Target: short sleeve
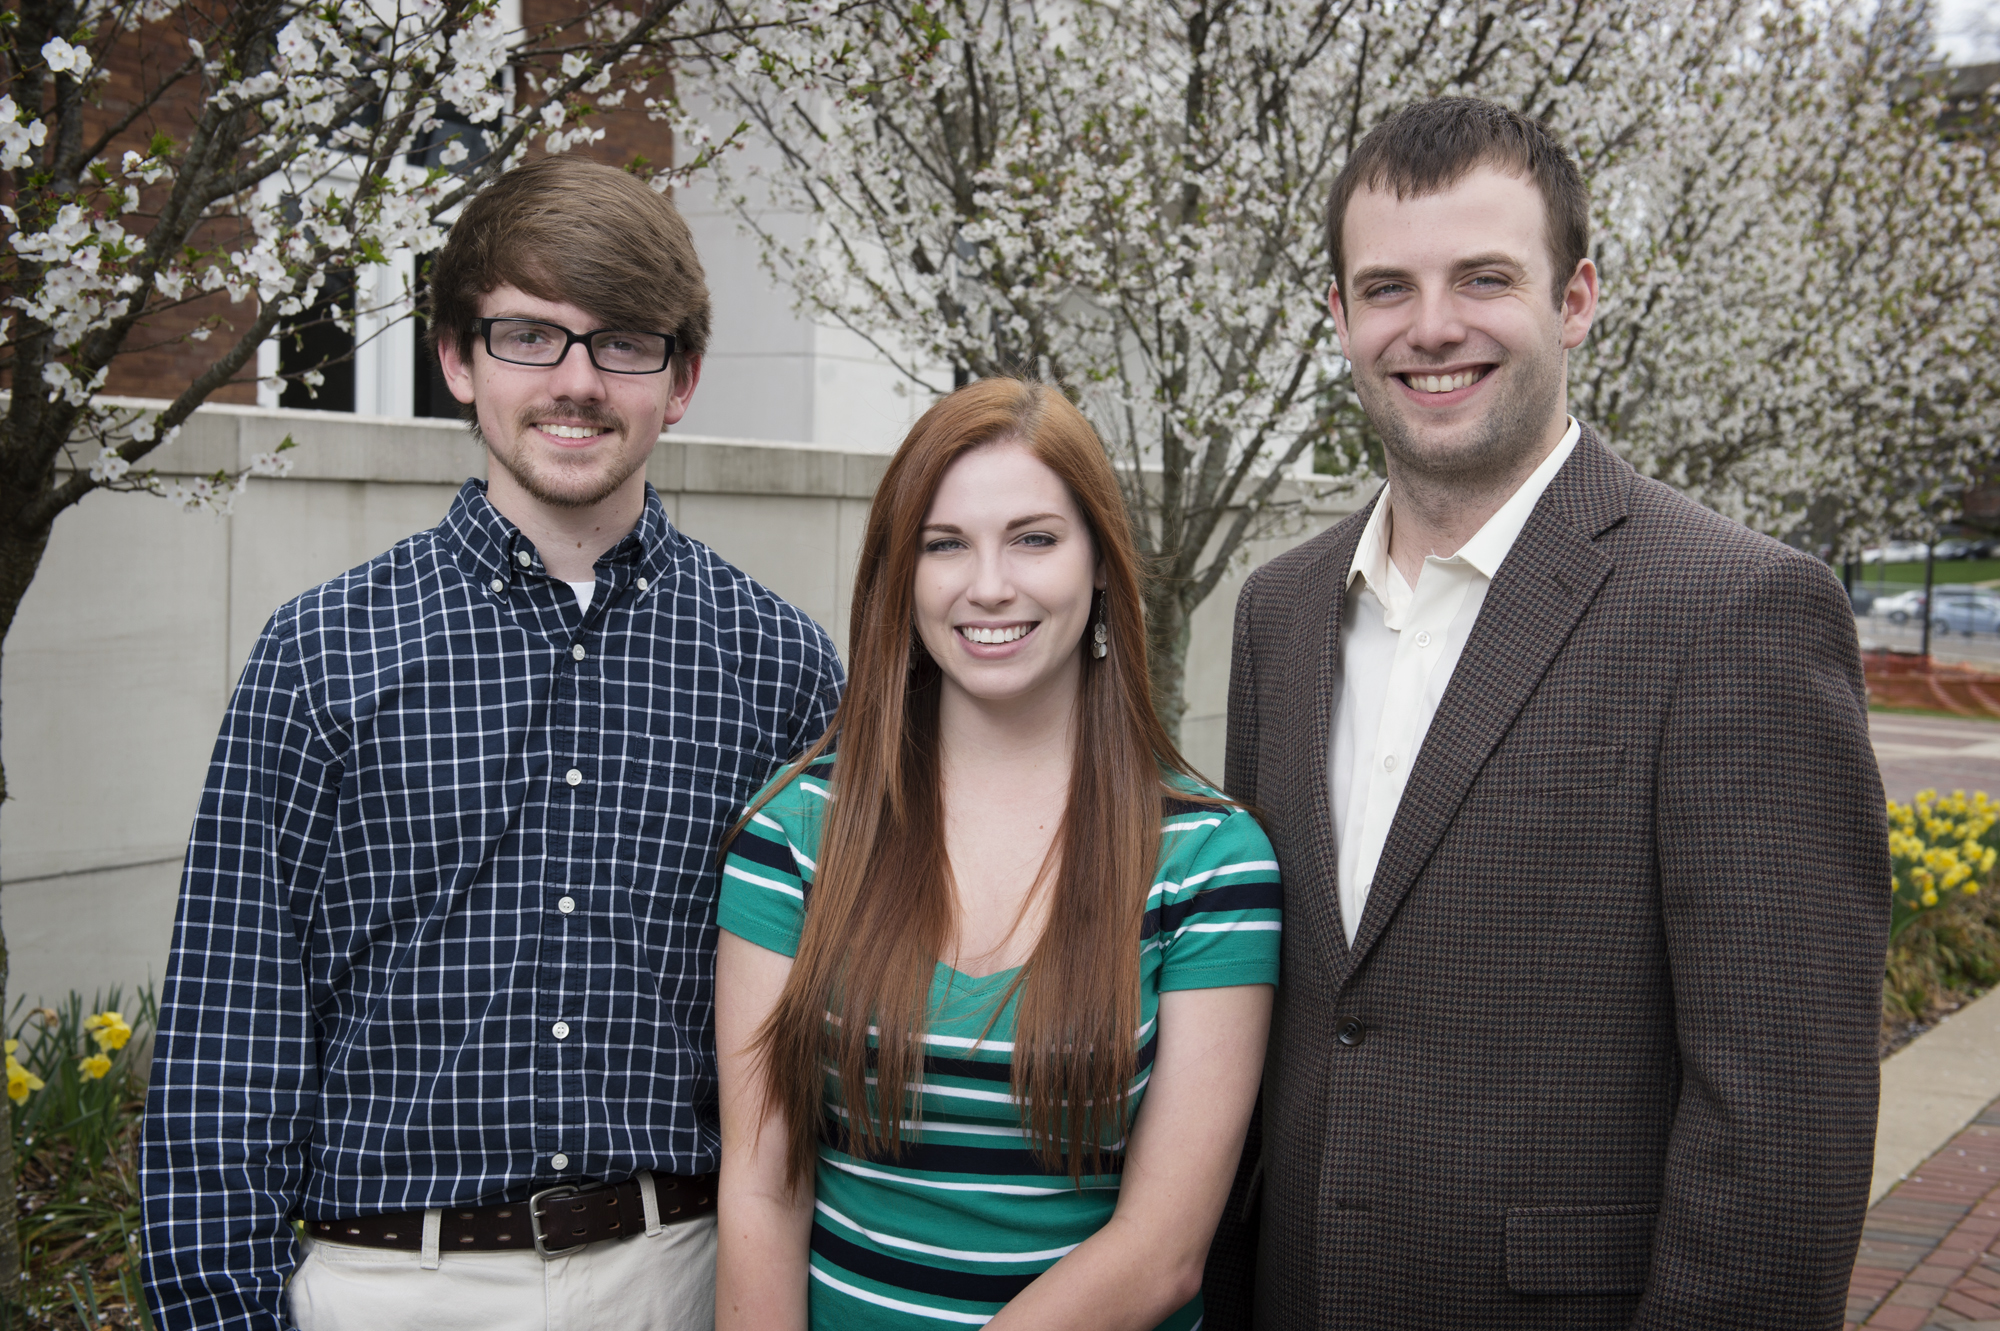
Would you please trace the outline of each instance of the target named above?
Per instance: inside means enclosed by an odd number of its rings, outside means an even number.
[[[803,773],[785,772],[775,779],[780,788],[753,814],[731,844],[723,866],[718,905],[719,927],[760,947],[789,956],[796,956],[827,792],[825,773],[831,764],[823,760]]]
[[[1282,910],[1281,884],[1276,857],[1268,839],[1251,814],[1235,809],[1213,826],[1178,834],[1171,819],[1164,834],[1159,933],[1162,957],[1158,990],[1165,991],[1277,983],[1279,971]]]

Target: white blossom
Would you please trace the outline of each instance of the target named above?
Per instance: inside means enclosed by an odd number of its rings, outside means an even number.
[[[89,472],[92,479],[104,483],[116,482],[131,470],[131,463],[120,454],[117,445],[105,445],[92,465]]]
[[[24,123],[20,118],[21,113],[10,96],[0,96],[0,169],[15,170],[29,165],[33,161],[32,149],[42,146],[47,139],[47,124],[39,118],[31,118]]]
[[[41,48],[41,54],[51,72],[81,75],[89,70],[91,62],[88,52],[78,47],[73,46],[58,35],[49,39]]]

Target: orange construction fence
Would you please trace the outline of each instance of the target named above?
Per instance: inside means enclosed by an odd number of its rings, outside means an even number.
[[[1941,663],[1926,655],[1902,652],[1876,651],[1862,653],[1871,704],[1939,710],[1965,716],[2000,717],[2000,674],[1954,663]]]

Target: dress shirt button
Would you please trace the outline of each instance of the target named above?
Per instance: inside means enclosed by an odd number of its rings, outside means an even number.
[[[1353,1047],[1362,1043],[1367,1033],[1364,1025],[1357,1019],[1350,1018],[1339,1030],[1337,1040],[1342,1046]]]
[[[556,1153],[550,1157],[550,1165],[553,1170],[560,1171],[565,1170],[568,1166],[569,1160],[566,1154]]]
[[[1416,645],[1420,648],[1424,648],[1429,646],[1431,641],[1431,635],[1426,631],[1420,631],[1415,638]]]
[[[558,900],[557,907],[558,911],[565,915],[573,913],[576,907],[576,903],[573,897],[565,895]]]
[[[572,768],[566,772],[564,779],[569,786],[574,787],[579,786],[583,780],[583,775],[578,769]]]
[[[1390,754],[1384,757],[1383,762],[1384,769],[1387,771],[1394,771],[1397,764],[1396,755]]]
[[[516,559],[519,565],[524,568],[532,567],[532,557],[526,550],[517,552]]]
[[[587,653],[585,648],[581,643],[572,645],[571,652],[573,659],[580,661],[585,660]]]
[[[642,592],[646,591],[648,587],[648,580],[643,577],[639,577],[636,581],[636,589]]]
[[[559,1020],[552,1025],[551,1032],[554,1037],[559,1040],[566,1039],[570,1033],[570,1028],[567,1022]]]
[[[507,586],[503,578],[496,577],[489,583],[491,590],[495,593],[499,593],[504,591]]]

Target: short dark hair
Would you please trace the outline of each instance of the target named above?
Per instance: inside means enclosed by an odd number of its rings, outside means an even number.
[[[629,172],[567,154],[533,159],[501,176],[468,203],[432,263],[429,276],[428,335],[433,355],[441,340],[450,339],[466,359],[471,357],[481,298],[505,283],[541,299],[576,305],[616,329],[667,332],[675,338],[674,374],[685,376],[685,359],[704,354],[710,330],[710,303],[703,270],[686,224],[672,202]]]
[[[1449,189],[1479,166],[1490,165],[1531,179],[1544,202],[1546,230],[1558,305],[1569,278],[1589,252],[1590,196],[1577,165],[1556,132],[1536,118],[1481,99],[1452,97],[1421,100],[1404,106],[1371,131],[1351,153],[1332,186],[1325,219],[1327,244],[1343,306],[1347,298],[1343,228],[1352,195],[1363,189],[1393,191],[1398,199],[1426,196]]]

